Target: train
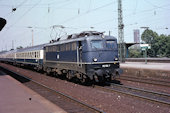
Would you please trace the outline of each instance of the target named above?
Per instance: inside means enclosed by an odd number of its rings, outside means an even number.
[[[0,53],[0,61],[10,63],[14,65],[26,66],[31,67],[38,71],[44,71],[48,74],[52,74],[58,76],[65,76],[68,80],[75,78],[84,83],[91,81],[97,82],[101,82],[110,81],[115,79],[121,75],[123,71],[120,68],[119,64],[117,39],[115,37],[111,36],[104,35],[104,33],[103,32],[91,31],[85,31],[80,33],[68,35],[66,39],[62,40],[58,39],[49,43],[39,45],[25,48],[19,49],[3,52]]]

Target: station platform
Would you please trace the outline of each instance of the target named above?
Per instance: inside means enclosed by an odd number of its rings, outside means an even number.
[[[148,62],[146,65],[145,62],[126,62],[124,63],[120,63],[120,68],[124,69],[123,70],[123,74],[139,76],[145,76],[150,77],[148,76],[160,77],[164,77],[168,78],[166,77],[170,78],[170,63],[154,63]]]
[[[148,62],[146,65],[145,62],[126,62],[124,63],[120,63],[120,67],[125,68],[125,67],[132,68],[137,68],[146,69],[150,69],[161,70],[170,71],[170,63],[154,63]]]
[[[64,110],[55,105],[38,94],[25,86],[8,75],[3,74],[3,72],[0,72],[0,113],[66,113]]]

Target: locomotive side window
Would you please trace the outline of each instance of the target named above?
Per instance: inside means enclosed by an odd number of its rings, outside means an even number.
[[[76,50],[76,42],[72,43],[72,51],[75,50]]]
[[[102,49],[103,47],[103,42],[100,40],[92,40],[91,43],[92,48],[95,49]]]
[[[49,48],[49,52],[52,52],[52,48],[53,49],[51,45]]]
[[[56,51],[59,52],[59,46],[57,44],[56,49]]]
[[[61,51],[65,51],[65,45],[63,43],[61,46],[60,44],[60,49]]]
[[[56,46],[52,46],[52,52],[55,52],[56,50]]]
[[[69,43],[67,44],[66,45],[66,51],[70,51],[70,43]]]
[[[106,41],[106,48],[108,49],[112,49],[117,48],[116,42],[112,40],[108,41]]]

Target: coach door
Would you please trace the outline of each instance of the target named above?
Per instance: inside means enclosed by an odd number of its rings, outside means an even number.
[[[82,67],[82,42],[80,40],[77,45],[77,63],[79,67]]]

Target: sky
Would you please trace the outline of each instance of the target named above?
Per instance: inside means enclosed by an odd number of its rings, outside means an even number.
[[[32,35],[33,33],[34,45],[36,45],[47,43],[54,38],[68,34],[79,33],[83,31],[87,31],[91,30],[95,31],[104,32],[107,36],[111,30],[111,35],[118,37],[118,4],[117,0],[0,0],[0,17],[1,17],[7,20],[7,23],[3,29],[0,33],[0,51],[5,50],[10,50],[12,47],[12,42],[15,49],[20,46],[25,47],[31,46],[32,42]],[[126,43],[130,42],[134,42],[133,31],[135,29],[140,29],[140,34],[145,30],[140,27],[148,27],[159,34],[170,35],[170,0],[122,0],[122,8],[124,28],[124,40]]]

